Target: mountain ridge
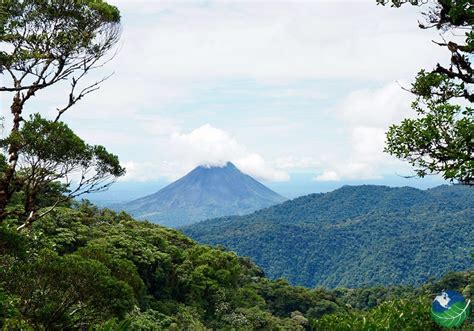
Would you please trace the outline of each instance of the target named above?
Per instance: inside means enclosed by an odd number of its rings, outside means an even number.
[[[427,190],[421,190],[409,187],[395,188],[384,186],[363,185],[359,186],[346,186],[332,192],[307,195],[243,216],[225,217],[201,222],[181,229],[185,234],[202,243],[224,246],[242,255],[251,257],[272,278],[286,278],[293,284],[306,286],[353,287],[380,285],[418,285],[432,277],[439,277],[448,270],[460,271],[473,266],[470,254],[474,253],[474,248],[468,239],[474,237],[474,191],[464,187],[442,186]]]

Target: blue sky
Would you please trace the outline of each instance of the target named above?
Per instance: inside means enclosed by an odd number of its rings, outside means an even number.
[[[118,155],[129,172],[107,197],[131,190],[135,194],[149,193],[186,173],[199,164],[221,165],[230,160],[245,172],[261,180],[287,196],[327,190],[347,184],[370,183],[426,187],[442,183],[438,178],[408,181],[397,175],[412,175],[409,166],[383,153],[384,133],[390,124],[412,115],[409,105],[412,97],[401,89],[400,85],[408,86],[420,68],[431,68],[438,62],[447,61],[446,56],[431,40],[440,38],[436,31],[418,30],[419,8],[408,6],[399,9],[377,6],[375,0],[357,1],[133,1],[111,0],[122,11],[123,31],[116,58],[91,76],[91,82],[113,71],[113,76],[94,94],[88,96],[63,119],[87,141],[103,145]],[[32,112],[39,107],[48,109],[51,114],[61,101],[58,96],[64,96],[65,85],[37,95],[28,109]],[[8,108],[1,111],[8,116]]]

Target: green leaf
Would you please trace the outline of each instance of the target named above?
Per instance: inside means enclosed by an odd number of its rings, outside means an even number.
[[[441,326],[449,328],[461,326],[466,319],[469,313],[469,309],[470,300],[467,302],[457,302],[452,305],[449,309],[441,313],[435,312],[432,308],[431,314],[435,322]]]

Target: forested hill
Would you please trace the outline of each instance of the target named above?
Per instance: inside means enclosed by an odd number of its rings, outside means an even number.
[[[470,255],[474,250],[474,189],[461,186],[441,186],[424,191],[409,187],[397,188],[364,185],[360,186],[346,186],[329,193],[308,195],[247,215],[208,220],[182,229],[184,233],[203,243],[220,244],[245,256],[250,256],[272,278],[284,277],[294,284],[309,286],[322,285],[332,287],[340,286],[355,287],[379,284],[419,284],[432,277],[439,277],[449,270],[464,270],[474,267]]]
[[[459,290],[470,300],[474,284],[473,272],[451,273],[439,282],[426,284],[419,288],[399,287],[326,290],[322,288],[312,289],[290,286],[285,280],[268,280],[251,260],[221,249],[198,244],[175,230],[144,222],[137,222],[125,213],[118,214],[106,209],[101,210],[85,202],[59,208],[31,226],[28,231],[16,232],[18,220],[10,219],[0,227],[0,330],[173,330],[340,330],[343,324],[346,330],[372,330],[387,329],[394,325],[403,330],[429,330],[435,327],[428,311],[434,294],[445,288]]]

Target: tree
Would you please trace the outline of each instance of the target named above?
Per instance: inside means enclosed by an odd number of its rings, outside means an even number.
[[[12,197],[19,187],[31,190],[31,174],[38,169],[22,170],[20,177],[18,172],[19,162],[25,165],[25,161],[35,155],[36,160],[40,160],[45,151],[49,160],[42,159],[40,168],[45,171],[45,163],[53,160],[54,166],[48,163],[48,169],[56,172],[49,172],[47,183],[53,178],[64,179],[61,175],[69,174],[65,169],[75,168],[79,163],[83,169],[92,168],[99,171],[94,173],[88,172],[89,178],[83,178],[89,187],[99,187],[105,177],[96,177],[98,173],[116,176],[124,173],[114,165],[115,169],[106,169],[117,162],[116,157],[110,154],[101,146],[90,147],[85,145],[59,122],[63,114],[85,96],[99,88],[99,84],[108,77],[90,84],[82,83],[87,74],[106,63],[105,55],[115,46],[120,34],[120,14],[117,8],[101,0],[80,0],[76,1],[58,0],[5,0],[0,3],[0,41],[4,46],[0,52],[0,74],[5,85],[0,86],[0,92],[13,94],[11,105],[12,122],[6,127],[10,133],[3,146],[7,154],[0,176],[0,222],[7,216],[6,208]],[[70,89],[65,103],[57,108],[57,113],[53,121],[47,122],[38,116],[31,118],[30,130],[22,130],[22,125],[26,122],[22,115],[25,104],[40,91],[61,82],[70,82]],[[65,154],[61,156],[59,150],[46,151],[45,146],[28,146],[24,144],[35,140],[21,135],[36,130],[51,130],[68,136],[68,143],[61,144],[60,148]],[[81,149],[81,153],[76,158],[64,149],[74,142],[75,150]],[[43,143],[51,142],[52,136],[41,138]],[[90,161],[93,165],[88,165],[84,161]],[[71,162],[76,165],[71,168]]]
[[[24,318],[39,329],[85,329],[85,326],[114,317],[123,318],[132,308],[136,303],[132,290],[128,284],[114,277],[109,269],[97,260],[87,259],[75,254],[69,254],[65,256],[59,256],[53,252],[44,249],[30,261],[21,261],[14,263],[0,272],[0,279],[4,282],[6,290],[25,299],[21,312]]]
[[[411,106],[418,116],[414,119],[405,119],[399,124],[391,126],[387,133],[387,142],[385,151],[400,159],[408,161],[415,169],[417,175],[421,177],[430,174],[441,174],[445,179],[467,185],[474,185],[474,109],[471,104],[474,100],[474,81],[473,68],[471,63],[474,52],[474,7],[471,0],[438,0],[433,7],[424,13],[426,23],[419,23],[419,27],[423,29],[435,28],[443,32],[451,32],[442,34],[442,42],[434,42],[437,46],[444,47],[451,55],[450,64],[446,66],[438,63],[432,71],[420,70],[410,90],[417,97]],[[393,7],[399,7],[407,1],[393,0],[391,3]],[[428,1],[415,0],[408,2],[414,5],[422,5]],[[378,0],[377,2],[385,5],[390,1]],[[446,40],[447,35],[454,40]],[[463,42],[458,40],[463,36]]]
[[[16,145],[19,149],[19,157],[17,163],[18,170],[16,178],[24,196],[22,200],[24,205],[23,213],[27,216],[26,225],[50,212],[59,204],[82,194],[99,191],[111,185],[113,178],[121,176],[124,172],[116,156],[109,153],[101,146],[90,146],[81,139],[63,122],[51,121],[44,119],[38,114],[34,114],[26,121],[21,129],[0,142],[0,146],[7,146]],[[39,201],[52,196],[49,207],[38,215]],[[62,185],[57,181],[64,180]]]

